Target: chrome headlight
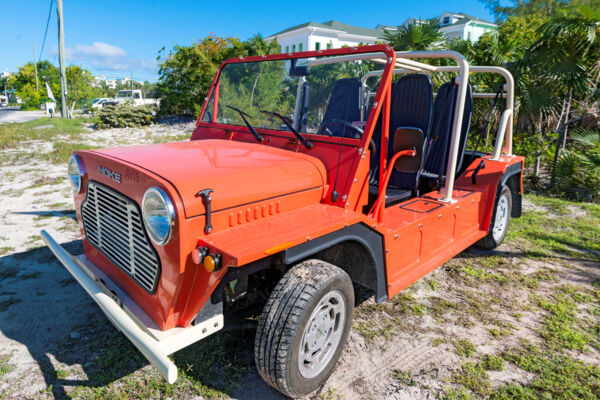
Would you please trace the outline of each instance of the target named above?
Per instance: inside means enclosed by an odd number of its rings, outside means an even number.
[[[81,190],[82,183],[84,171],[81,163],[79,159],[76,155],[71,155],[68,162],[68,177],[74,193],[79,193]]]
[[[174,208],[168,196],[159,188],[151,187],[144,193],[142,204],[142,211],[144,224],[149,235],[153,242],[158,245],[165,245],[169,240],[171,236],[173,223],[175,217]]]

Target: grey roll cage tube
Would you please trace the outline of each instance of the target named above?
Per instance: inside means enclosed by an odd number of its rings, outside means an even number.
[[[464,57],[457,51],[418,51],[396,52],[396,62],[394,67],[393,74],[411,73],[419,73],[458,72],[456,82],[459,87],[458,99],[453,122],[449,156],[446,173],[447,178],[441,191],[442,197],[441,201],[450,203],[454,202],[452,195],[454,184],[462,123],[469,73],[491,73],[498,74],[505,78],[506,82],[503,86],[503,97],[505,101],[505,108],[501,116],[493,152],[491,160],[498,161],[501,155],[512,156],[514,92],[515,84],[511,73],[504,68],[495,66],[470,66]],[[368,53],[355,55],[338,56],[308,60],[307,66],[311,66],[370,59],[372,61],[386,65],[388,61],[384,53]],[[300,77],[294,113],[294,127],[298,128],[300,112],[302,105],[302,95],[305,81],[305,77]],[[446,58],[453,59],[457,65],[453,66],[435,66],[412,60],[414,58]],[[361,78],[362,86],[362,92],[359,96],[359,103],[363,110],[365,99],[366,79],[383,75],[383,70],[369,71]],[[474,93],[473,98],[493,98],[496,93]]]

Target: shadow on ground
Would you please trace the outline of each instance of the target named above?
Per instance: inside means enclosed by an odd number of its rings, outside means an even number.
[[[160,393],[174,391],[174,397],[190,397],[207,391],[230,394],[239,399],[281,398],[279,394],[264,383],[255,371],[253,356],[254,330],[219,332],[204,340],[174,354],[172,358],[179,369],[180,380],[172,388],[150,367],[148,362],[126,338],[111,325],[96,305],[46,247],[40,247],[0,258],[0,331],[5,337],[26,347],[29,355],[22,351],[10,361],[18,368],[13,377],[4,376],[12,381],[9,395],[24,395],[32,381],[39,388],[39,380],[31,377],[39,365],[45,386],[35,391],[51,388],[55,398],[70,398],[65,387],[82,387],[111,393],[110,384],[123,378],[124,386],[131,384],[137,387],[143,382],[157,386]],[[84,252],[80,240],[61,244],[73,255]],[[146,370],[132,378],[128,376],[141,368]],[[53,216],[64,216],[64,213],[49,214]],[[15,378],[20,382],[13,384]]]

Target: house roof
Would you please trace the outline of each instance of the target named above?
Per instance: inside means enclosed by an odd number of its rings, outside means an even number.
[[[446,12],[441,15],[448,13],[448,14],[459,15],[463,17],[451,24],[445,25],[443,26],[453,26],[462,25],[472,21],[474,22],[478,22],[493,25],[495,26],[496,24],[492,22],[476,17],[463,13],[454,13]]]
[[[362,36],[367,36],[377,38],[381,38],[383,34],[381,29],[366,28],[347,24],[334,20],[323,22],[324,23],[319,23],[312,21],[291,27],[269,36],[270,37],[274,37],[278,35],[296,30],[307,27],[313,27],[341,31],[350,34]]]

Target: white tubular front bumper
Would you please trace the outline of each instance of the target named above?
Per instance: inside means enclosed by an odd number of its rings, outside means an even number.
[[[58,259],[97,304],[114,326],[122,332],[148,360],[170,384],[175,382],[177,378],[177,368],[168,355],[197,341],[221,329],[224,323],[223,315],[219,314],[189,328],[174,328],[167,331],[161,331],[151,319],[123,292],[104,274],[84,256],[73,256],[55,241],[46,231],[42,230],[41,235],[43,240]]]

